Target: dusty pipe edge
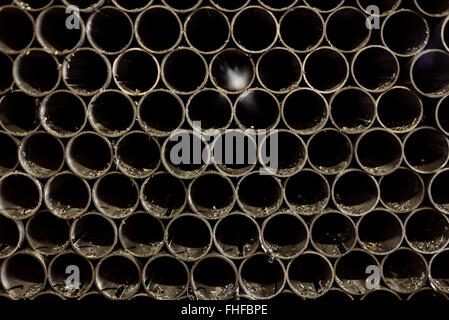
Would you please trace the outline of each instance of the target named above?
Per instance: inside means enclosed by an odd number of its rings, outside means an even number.
[[[389,288],[400,294],[409,294],[416,291],[425,285],[428,275],[428,264],[422,254],[416,252],[409,248],[402,247],[384,257],[381,264],[381,271],[382,279]],[[399,260],[391,262],[390,260],[395,259]]]
[[[39,6],[33,6],[33,1],[27,0],[13,0],[13,4],[14,4],[23,9],[31,12],[38,11],[45,9],[49,7],[53,4],[54,0],[46,0],[46,3],[45,3],[39,2]],[[36,3],[35,0],[34,3]]]
[[[300,0],[289,0],[289,3],[285,4],[281,4],[280,6],[275,6],[277,5],[277,1],[273,0],[258,0],[259,4],[269,10],[274,11],[282,11],[290,9],[296,5],[296,3]]]
[[[419,289],[417,292],[410,294],[407,298],[407,300],[420,302],[418,301],[444,301],[449,300],[449,297],[444,293],[436,291],[434,288],[428,287],[427,287]]]
[[[360,134],[372,127],[376,119],[377,109],[376,101],[371,93],[363,88],[349,86],[338,90],[331,96],[329,103],[330,113],[329,117],[333,125],[342,132],[348,134]],[[355,115],[352,118],[348,117],[348,109],[351,105],[352,107],[351,113]]]
[[[380,288],[368,292],[361,297],[361,300],[372,301],[393,301],[402,300],[401,296],[392,290],[387,288]]]
[[[178,299],[186,293],[189,285],[189,269],[185,262],[181,261],[166,253],[159,253],[149,259],[142,270],[142,285],[149,296],[158,300],[173,300]]]
[[[83,96],[92,96],[108,87],[112,78],[112,69],[108,58],[104,55],[90,48],[79,48],[67,56],[64,60],[62,67],[62,79],[65,86],[76,94]],[[90,77],[95,74],[94,78]]]
[[[427,174],[434,173],[445,167],[449,159],[449,140],[439,131],[433,127],[423,126],[424,127],[419,127],[406,135],[403,141],[404,151],[404,159],[406,164],[414,171],[421,174]],[[437,146],[439,150],[435,150]]]
[[[273,13],[260,6],[252,6],[250,5],[242,9],[235,14],[231,22],[231,35],[233,40],[238,47],[244,51],[252,54],[261,53],[273,47],[279,36],[279,25]],[[260,15],[256,21],[255,12],[248,17],[250,21],[241,21],[243,15],[251,10],[252,11],[258,11]],[[268,38],[267,33],[271,33]]]
[[[150,215],[143,211],[138,211],[125,218],[121,223],[119,229],[119,239],[124,250],[135,257],[144,258],[148,257],[157,253],[163,248],[164,244],[163,240],[164,236],[165,228],[162,221]]]
[[[449,12],[449,5],[446,1],[442,0],[435,1],[431,2],[427,1],[425,2],[422,0],[414,0],[414,4],[417,9],[422,13],[427,16],[433,18],[437,18],[446,16]]]
[[[141,266],[139,261],[131,255],[123,251],[118,250],[102,258],[95,267],[95,285],[99,292],[107,298],[111,300],[127,300],[136,294],[140,288],[142,279],[141,272]]]
[[[337,9],[343,5],[344,4],[344,0],[332,0],[325,5],[322,4],[324,3],[317,0],[304,0],[304,2],[307,6],[312,8],[315,9],[321,13],[328,13],[333,11]]]
[[[218,219],[230,213],[234,206],[236,201],[236,197],[234,185],[228,177],[224,176],[217,172],[209,171],[192,180],[187,189],[188,201],[190,206],[195,213],[206,219]],[[211,188],[212,184],[214,186],[213,191]]]
[[[169,219],[181,213],[187,205],[187,191],[183,181],[166,172],[157,172],[149,177],[142,183],[140,193],[140,200],[142,205],[146,212],[154,216],[159,219]]]
[[[30,250],[22,250],[15,253],[4,260],[0,268],[0,283],[3,288],[9,295],[13,299],[22,299],[31,298],[36,295],[44,289],[48,275],[45,258],[39,254]]]
[[[396,134],[384,129],[374,128],[363,133],[357,138],[354,149],[355,158],[360,167],[369,174],[376,176],[382,176],[391,173],[400,167],[401,164],[404,157],[404,154],[402,142]]]
[[[240,264],[239,271],[239,278],[240,288],[248,295],[250,299],[266,300],[274,297],[280,293],[284,289],[287,279],[287,272],[282,262],[278,259],[273,259],[273,260],[264,253],[258,252],[248,257]],[[257,267],[258,273],[256,274],[250,270]]]
[[[374,14],[372,15],[374,16],[378,16],[383,17],[388,15],[393,12],[395,12],[397,8],[399,8],[402,2],[402,0],[386,0],[376,1],[380,10],[380,15],[376,15],[378,14],[372,12],[372,10],[369,6],[373,4],[371,0],[357,0],[357,4],[361,10],[367,13],[368,14]]]
[[[61,75],[59,64],[55,56],[52,56],[43,49],[34,48],[22,53],[16,57],[13,66],[13,76],[15,84],[28,95],[35,97],[41,97],[50,93],[56,89],[60,83]],[[46,75],[43,78],[42,75]]]
[[[14,81],[13,77],[12,72],[4,72],[1,76],[0,94],[2,95],[5,94],[13,89]],[[13,60],[10,56],[5,53],[2,52],[0,47],[0,68],[2,68],[2,70],[12,70],[13,66]],[[0,12],[1,14],[1,9]]]
[[[310,233],[306,222],[298,215],[287,212],[281,212],[272,215],[265,219],[262,225],[260,235],[260,242],[263,250],[271,257],[279,259],[292,259],[303,253],[306,249],[310,240]]]
[[[63,168],[65,160],[65,150],[64,145],[60,139],[51,135],[45,131],[38,131],[26,136],[21,142],[18,151],[18,158],[21,166],[24,171],[38,178],[49,178],[59,172]]]
[[[4,18],[2,18],[5,24],[8,23],[10,27],[3,29],[0,33],[0,39],[2,40],[2,44],[0,46],[0,51],[7,54],[18,54],[28,49],[31,45],[34,40],[35,36],[34,30],[35,28],[35,22],[33,16],[28,12],[19,8],[20,7],[10,5],[0,7],[0,16],[4,15]],[[15,37],[8,43],[4,43],[7,37],[10,30],[15,30],[15,32],[21,31],[21,34],[17,33]],[[11,16],[14,11],[14,20],[6,20]],[[15,39],[17,42],[11,42]]]
[[[83,3],[78,0],[62,0],[63,4],[67,6],[76,6],[78,7],[80,12],[85,12],[89,13],[94,11],[101,7],[104,4],[105,0],[89,0],[87,1],[87,5],[81,6],[79,4]],[[86,1],[83,2],[86,3]]]
[[[113,220],[101,214],[93,212],[90,212],[75,219],[72,224],[70,230],[70,243],[75,252],[88,259],[100,259],[112,252],[117,243],[118,237],[118,233],[116,225]]]
[[[367,17],[364,12],[355,7],[343,6],[330,13],[326,20],[324,33],[326,39],[332,47],[345,53],[354,52],[361,49],[367,45],[371,37],[372,30],[366,26]],[[351,37],[347,36],[351,33]]]
[[[355,300],[353,296],[350,294],[342,290],[343,289],[333,287],[328,290],[325,295],[318,297],[316,301],[323,302],[328,301],[332,303],[339,302],[346,302]]]
[[[35,251],[42,255],[47,256],[58,254],[64,250],[70,245],[69,234],[70,226],[69,222],[61,219],[50,213],[49,211],[44,210],[38,212],[30,218],[26,224],[25,231],[25,237],[30,247]]]
[[[162,0],[162,3],[166,6],[179,13],[184,13],[197,9],[201,4],[203,0],[190,0],[186,1],[180,0]],[[184,4],[187,2],[187,5]]]
[[[39,118],[43,128],[52,135],[59,138],[70,138],[80,133],[87,122],[87,106],[83,99],[74,93],[68,90],[56,90],[46,96],[42,101],[39,107]]]
[[[416,251],[423,254],[435,254],[443,250],[449,242],[449,220],[447,216],[431,208],[425,207],[427,208],[421,208],[414,211],[407,217],[404,224],[405,234],[405,239],[408,245]]]
[[[298,88],[288,93],[283,100],[281,104],[281,117],[286,126],[295,133],[302,135],[313,135],[325,127],[330,115],[329,105],[325,97],[319,92],[313,89],[307,88]],[[307,103],[307,109],[304,105],[298,108],[298,105],[303,102],[305,106]]]
[[[286,273],[287,277],[287,282],[294,293],[303,298],[314,299],[324,295],[332,286],[335,276],[335,271],[330,261],[322,254],[311,251],[306,251],[301,255],[290,261],[287,267]]]
[[[251,0],[243,0],[233,1],[230,5],[229,1],[223,0],[210,0],[211,4],[218,9],[227,13],[230,13],[239,11],[244,8],[247,7]]]
[[[126,94],[119,90],[111,89],[106,89],[93,96],[88,104],[87,115],[91,127],[102,136],[110,138],[115,138],[122,136],[130,131],[134,125],[136,117],[136,110],[134,101]]]
[[[441,41],[443,44],[446,50],[449,51],[449,17],[447,17],[444,21],[441,28]]]
[[[215,246],[222,255],[234,260],[242,260],[254,254],[259,247],[260,241],[260,229],[259,225],[255,219],[246,214],[238,212],[234,212],[219,219],[215,225],[213,231],[213,239]],[[233,220],[239,223],[232,223]]]
[[[0,131],[0,148],[2,151],[0,158],[0,177],[8,173],[15,171],[19,164],[18,155],[19,140],[8,133],[9,132]]]
[[[307,161],[308,157],[308,152],[307,147],[302,138],[297,134],[285,129],[280,129],[268,134],[261,142],[258,149],[258,156],[259,162],[266,171],[278,177],[289,177],[299,172],[303,168]],[[272,167],[273,163],[271,163],[272,152],[276,153],[278,158],[278,163],[274,163],[274,167]],[[268,150],[267,142],[275,145],[275,149],[270,149],[270,156],[267,156],[267,148]],[[278,136],[272,141],[274,135]]]
[[[424,49],[429,41],[430,35],[429,25],[425,19],[414,11],[407,9],[402,9],[389,14],[384,20],[381,29],[381,38],[383,45],[391,50],[397,55],[403,57],[411,57]]]
[[[65,6],[61,6],[53,6],[46,9],[40,13],[36,20],[35,28],[36,38],[44,50],[51,54],[60,55],[67,54],[80,47],[83,43],[85,38],[86,28],[83,20],[77,11],[73,11],[72,13],[79,24],[79,28],[71,29],[67,29],[66,24],[67,15]]]
[[[103,302],[107,301],[106,297],[105,297],[96,290],[92,290],[92,288],[90,291],[76,299],[78,300],[82,300],[85,302],[90,302],[94,303]]]
[[[449,214],[448,200],[446,196],[445,189],[449,180],[448,173],[449,175],[449,169],[446,168],[439,171],[434,174],[430,180],[427,191],[430,201],[435,208],[439,211],[445,214]]]
[[[72,172],[85,179],[96,179],[105,174],[109,171],[113,164],[113,149],[111,144],[108,139],[92,131],[86,131],[78,134],[70,139],[66,146],[66,163]],[[89,162],[93,158],[100,158],[99,161]],[[89,155],[86,157],[78,157],[85,154]],[[94,138],[98,141],[93,141]]]
[[[153,0],[147,0],[141,1],[139,2],[143,2],[141,6],[139,3],[139,7],[136,3],[136,5],[127,6],[127,1],[125,0],[112,0],[112,2],[115,6],[124,11],[131,12],[139,12],[146,9],[147,8],[153,3]]]
[[[362,248],[372,254],[379,255],[386,255],[394,251],[400,247],[405,235],[405,228],[401,220],[398,215],[385,209],[380,208],[372,211],[360,218],[356,227],[358,242]]]
[[[26,173],[18,172],[9,173],[0,178],[0,213],[11,219],[23,220],[31,216],[37,212],[41,205],[43,196],[42,187],[40,183],[37,179]]]
[[[310,166],[316,171],[325,175],[336,175],[347,169],[352,160],[354,151],[353,145],[349,137],[345,134],[334,128],[327,128],[317,132],[310,137],[307,143],[307,152],[308,158],[307,160]],[[327,160],[330,153],[333,158],[332,161]]]
[[[79,298],[88,293],[94,282],[94,267],[91,261],[80,255],[71,250],[67,250],[56,255],[51,261],[48,267],[48,282],[52,289],[63,296],[69,298]],[[79,279],[80,283],[76,285],[66,280],[73,270],[79,270]],[[67,272],[69,269],[71,272]]]
[[[449,294],[449,286],[447,280],[449,276],[447,272],[447,265],[449,257],[449,249],[445,249],[434,255],[430,260],[429,267],[429,280],[432,287],[444,293]]]
[[[303,62],[303,68],[304,80],[308,86],[322,93],[332,93],[342,88],[346,83],[349,77],[350,72],[349,64],[347,59],[342,52],[338,51],[331,47],[320,47],[308,53]],[[333,79],[323,82],[323,78],[319,75],[323,74],[334,75]]]
[[[134,34],[137,41],[145,50],[151,53],[158,53],[160,54],[169,52],[178,46],[182,39],[183,33],[183,26],[181,20],[176,12],[162,5],[155,5],[144,9],[137,17],[134,24]],[[162,33],[166,37],[161,37],[161,30],[157,30],[155,27],[162,24],[166,24],[162,31],[167,33]],[[151,26],[156,31],[153,35],[148,33],[152,30]],[[170,30],[171,33],[169,34],[167,30]],[[158,22],[153,22],[154,20]]]
[[[25,232],[23,222],[19,220],[13,220],[6,217],[0,214],[0,248],[0,259],[6,258],[12,255],[19,250],[23,243],[25,236]]]
[[[115,149],[115,160],[119,170],[124,174],[132,178],[139,179],[146,178],[156,172],[159,167],[161,162],[160,153],[161,148],[159,142],[154,138],[141,131],[131,131],[120,138],[117,142]]]
[[[201,300],[229,300],[234,298],[238,291],[238,271],[232,260],[219,254],[211,253],[195,262],[190,271],[190,282],[194,295]],[[218,284],[217,281],[216,276],[218,272],[220,275],[220,280]]]
[[[391,131],[394,133],[406,133],[415,129],[422,122],[424,110],[422,101],[418,95],[408,88],[404,86],[396,86],[381,94],[378,98],[376,103],[377,105],[377,118],[382,127]],[[391,104],[395,104],[394,108],[392,108]],[[407,114],[411,114],[408,116],[404,116]],[[397,112],[396,109],[400,109]]]
[[[440,99],[435,109],[435,117],[438,128],[445,134],[449,137],[449,121],[443,119],[447,118],[445,114],[448,114],[449,108],[449,95],[446,95]]]
[[[251,216],[257,218],[267,217],[277,211],[281,207],[283,200],[283,191],[280,179],[270,175],[260,175],[259,172],[251,172],[241,177],[237,184],[236,188],[237,202],[242,211]],[[259,203],[259,199],[263,199]]]
[[[315,216],[310,224],[310,242],[317,251],[329,258],[338,258],[347,254],[353,250],[357,243],[358,237],[355,223],[348,216],[337,211],[331,210]],[[332,234],[338,234],[335,236]]]
[[[333,183],[331,191],[332,199],[337,208],[344,213],[353,216],[361,216],[366,214],[374,209],[379,201],[380,195],[379,185],[376,179],[372,176],[359,169],[348,169],[337,175]],[[339,189],[343,187],[343,191]],[[347,180],[342,182],[342,179]]]
[[[23,137],[38,130],[39,126],[39,119],[35,110],[39,107],[39,100],[24,93],[23,91],[15,90],[16,91],[9,92],[0,97],[0,126],[9,134],[13,136]]]

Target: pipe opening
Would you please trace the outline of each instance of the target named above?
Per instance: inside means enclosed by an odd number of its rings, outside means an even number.
[[[447,267],[449,264],[449,251],[445,250],[438,254],[433,257],[430,263],[430,280],[431,284],[441,291],[445,293],[449,293],[449,270]]]
[[[279,103],[274,95],[266,91],[259,89],[252,89],[245,92],[238,97],[235,106],[235,116],[237,122],[242,129],[270,129],[276,126],[279,120],[280,116]]]
[[[23,241],[24,232],[23,231],[23,226],[21,223],[8,218],[0,214],[0,258],[2,259],[7,257],[11,255],[20,248]]]
[[[217,248],[222,254],[232,259],[242,259],[247,257],[255,252],[259,246],[259,229],[256,221],[244,214],[232,214],[225,217],[218,221],[214,230],[214,241]]]
[[[334,258],[342,256],[354,248],[357,240],[356,227],[350,218],[340,213],[331,211],[332,212],[325,213],[316,217],[312,223],[310,233],[312,243],[315,248],[326,256]]]
[[[306,224],[300,217],[293,214],[281,213],[272,216],[265,220],[262,227],[262,238],[263,246],[268,255],[283,259],[289,259],[295,257],[305,250],[307,246],[309,238],[309,232]]]
[[[123,10],[128,11],[134,12],[142,10],[149,6],[153,1],[154,0],[113,0],[114,5],[118,7]]]
[[[429,16],[436,17],[442,17],[448,14],[449,12],[449,4],[447,1],[443,0],[426,1],[420,0],[415,0],[414,2],[417,7],[424,13]]]
[[[396,215],[385,210],[375,210],[375,211],[368,213],[359,220],[357,227],[357,231],[360,245],[371,253],[376,254],[386,254],[395,250],[400,246],[404,237],[404,232],[402,223]]]
[[[242,210],[256,217],[265,217],[277,211],[280,207],[283,201],[282,188],[278,179],[269,175],[261,175],[257,172],[243,176],[238,183],[236,193],[237,191],[238,202]]]
[[[90,102],[88,108],[88,115],[91,126],[99,133],[104,136],[111,137],[117,137],[123,135],[131,129],[135,121],[135,110],[134,103],[127,95],[115,90],[106,90],[93,97]]]
[[[438,131],[429,127],[424,127],[411,132],[406,138],[404,142],[404,148],[405,160],[410,167],[420,173],[431,173],[436,171],[443,167],[447,163],[449,156],[449,145],[446,137]]]
[[[19,161],[24,170],[33,175],[39,178],[48,178],[55,174],[62,168],[64,161],[64,145],[59,139],[45,132],[41,131],[30,135],[23,139],[19,147]]]
[[[2,285],[10,296],[15,299],[23,299],[30,298],[36,295],[44,289],[47,278],[47,271],[44,263],[39,255],[35,253],[31,253],[22,251],[6,259],[1,266],[1,278]]]
[[[46,183],[44,190],[44,200],[47,207],[53,214],[63,219],[71,219],[80,215],[87,211],[91,201],[91,192],[89,184],[83,179],[69,172],[64,172],[53,177]]]
[[[13,75],[16,85],[26,93],[32,96],[42,96],[47,94],[54,90],[59,85],[60,77],[59,64],[55,57],[40,49],[32,49],[18,56],[14,62],[13,71]]]
[[[95,278],[96,285],[99,291],[109,299],[114,299],[127,300],[137,293],[139,289],[141,280],[140,269],[136,262],[125,254],[117,253],[106,257],[101,260],[96,267]]]
[[[288,279],[290,286],[295,293],[304,298],[316,298],[326,293],[331,288],[334,277],[332,267],[329,261],[324,257],[318,254],[310,252],[307,252],[297,257],[289,263],[288,269]]]
[[[379,15],[384,16],[396,10],[400,5],[402,1],[403,0],[357,0],[357,4],[359,5],[360,9],[364,11],[369,14],[372,14],[371,9],[371,7],[368,11],[369,6],[374,5],[378,7],[379,9]]]
[[[108,140],[98,134],[90,132],[86,132],[72,138],[66,146],[67,163],[71,170],[82,177],[88,179],[95,179],[105,174],[109,170],[112,165],[112,148]]]
[[[30,46],[34,38],[34,24],[32,16],[26,12],[14,6],[5,6],[0,8],[0,51],[9,54],[17,53],[25,49]]]
[[[62,2],[68,6],[71,5],[78,7],[82,12],[90,12],[103,5],[105,1],[106,0],[62,0]]]
[[[193,210],[197,213],[208,219],[217,219],[229,213],[233,208],[235,201],[235,191],[232,182],[227,178],[217,173],[206,173],[192,181],[189,187],[189,202]]]
[[[10,90],[13,85],[14,81],[13,76],[11,71],[9,71],[13,69],[13,60],[7,55],[1,52],[0,53],[0,68],[1,70],[5,70],[0,76],[0,93],[5,93]],[[0,16],[1,18],[1,13]]]
[[[391,253],[385,257],[382,263],[382,276],[386,284],[393,290],[399,293],[411,293],[417,290],[423,286],[427,279],[427,263],[421,254],[415,252],[410,249],[402,248]]]
[[[350,215],[357,216],[363,215],[374,209],[378,202],[379,198],[379,189],[376,180],[371,176],[359,170],[349,170],[337,177],[332,188],[332,195],[334,203],[341,211]]]
[[[188,268],[182,261],[176,259],[169,255],[161,255],[154,258],[150,259],[143,269],[142,278],[143,276],[144,287],[147,293],[152,297],[159,300],[174,300],[180,297],[187,289],[189,281]]]
[[[436,119],[438,127],[447,135],[449,135],[449,95],[444,97],[439,101],[439,102],[437,106],[436,113]]]
[[[336,9],[341,6],[344,2],[344,0],[329,0],[325,1],[317,0],[304,0],[305,4],[313,8],[317,9],[321,12],[327,12],[332,11]]]
[[[26,174],[16,172],[3,176],[0,180],[0,211],[9,218],[16,219],[24,219],[34,214],[40,207],[42,200],[42,194],[41,187],[38,181]]]
[[[147,212],[158,218],[170,218],[182,211],[186,204],[186,190],[182,181],[165,172],[160,172],[148,178],[143,184],[141,190],[141,199],[142,205]]]
[[[25,136],[36,130],[39,125],[39,119],[37,115],[37,110],[40,102],[35,98],[28,95],[21,91],[14,91],[3,95],[0,99],[0,124],[9,134],[20,136]]]
[[[335,175],[349,166],[352,158],[353,149],[351,141],[345,134],[333,129],[327,129],[316,133],[310,139],[307,146],[309,162],[313,168],[324,174]]]
[[[280,293],[285,285],[286,275],[285,269],[280,261],[276,259],[273,262],[269,257],[262,253],[258,253],[248,258],[241,264],[239,272],[240,276],[240,281],[242,288],[251,298],[258,299],[268,299],[273,297]]]
[[[192,286],[196,296],[202,300],[226,300],[231,299],[235,296],[238,285],[237,275],[237,271],[231,260],[218,256],[209,256],[197,262],[192,270],[191,275]],[[216,277],[218,273],[220,276]]]
[[[41,10],[49,6],[53,3],[54,0],[13,0],[14,4],[26,9],[24,10],[35,11]]]
[[[234,17],[232,24],[232,36],[237,45],[246,51],[254,53],[261,52],[271,47],[278,37],[278,27],[276,19],[273,14],[269,11],[260,7],[250,6],[238,12]]]
[[[94,270],[92,265],[89,261],[73,252],[65,252],[67,253],[62,253],[53,259],[50,264],[48,274],[48,280],[50,285],[55,291],[64,296],[70,298],[77,298],[87,293],[92,285],[94,280]],[[68,274],[67,272],[72,266],[76,266],[79,271],[79,280],[77,287],[68,285],[66,283]]]
[[[136,39],[143,47],[150,51],[161,53],[165,52],[176,46],[179,42],[182,36],[182,28],[180,20],[176,14],[167,8],[161,7],[150,7],[138,16],[135,22]]]
[[[202,1],[203,0],[162,0],[163,3],[177,11],[189,11],[199,6]]]
[[[444,213],[449,213],[449,196],[447,192],[449,185],[449,172],[447,169],[439,172],[433,177],[430,183],[429,188],[429,196],[432,203],[436,208],[438,210]]]
[[[344,86],[349,74],[348,63],[344,55],[333,49],[324,47],[311,52],[306,58],[304,62],[304,77],[309,86],[321,92],[328,93],[333,92]],[[326,74],[326,78],[322,76]]]
[[[405,223],[405,233],[407,241],[412,248],[419,252],[427,254],[435,253],[444,248],[449,243],[449,222],[445,215],[434,210],[423,208],[412,213],[407,219]]]
[[[120,242],[125,250],[135,256],[140,257],[147,257],[152,255],[161,250],[164,244],[164,227],[160,221],[154,217],[143,212],[139,212],[134,214],[123,220],[120,226],[119,234]]]
[[[261,4],[269,9],[277,11],[284,10],[285,10],[292,7],[297,1],[298,0],[259,0],[259,1]]]
[[[2,150],[0,157],[0,176],[1,176],[13,171],[18,165],[18,146],[17,142],[15,138],[4,132],[0,132],[0,150]]]
[[[99,214],[91,213],[82,216],[73,222],[70,231],[70,239],[72,246],[77,253],[89,259],[97,259],[107,255],[112,251],[117,241],[117,232],[116,227],[113,221]]]
[[[407,300],[414,301],[423,302],[421,301],[430,302],[440,302],[448,300],[448,297],[444,294],[439,292],[432,288],[424,288],[410,295]]]
[[[449,75],[447,71],[449,68],[449,53],[439,50],[428,50],[423,52],[413,60],[410,71],[411,77],[411,81],[416,90],[426,96],[433,97],[441,97],[449,92]]]
[[[361,299],[362,300],[371,302],[376,303],[388,303],[395,302],[402,299],[401,298],[401,297],[396,293],[388,289],[386,289],[382,288],[367,292]]]
[[[192,214],[185,214],[176,218],[170,222],[165,231],[165,241],[167,246],[171,253],[181,260],[190,261],[195,261],[206,255],[212,245],[212,239],[211,230],[208,222]],[[195,237],[191,236],[195,233]]]

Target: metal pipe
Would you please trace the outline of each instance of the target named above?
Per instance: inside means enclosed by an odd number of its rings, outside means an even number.
[[[317,132],[308,140],[307,145],[308,162],[313,169],[325,175],[335,175],[345,170],[350,165],[353,155],[353,147],[351,141],[347,135],[335,129],[329,128]]]
[[[33,301],[38,301],[38,302],[43,304],[48,303],[57,303],[62,301],[60,300],[66,300],[66,298],[58,293],[51,291],[42,291],[35,296],[30,299]]]
[[[342,172],[336,177],[332,186],[332,199],[337,208],[341,211],[351,216],[359,216],[364,215],[373,210],[376,206],[380,197],[380,192],[378,183],[374,177],[358,169],[349,169],[343,172]]]
[[[405,221],[405,238],[410,247],[416,251],[423,254],[434,254],[439,252],[445,248],[449,242],[449,219],[443,214],[431,208],[421,208],[412,212]]]
[[[449,137],[449,95],[446,95],[440,99],[435,110],[435,117],[438,128],[445,134]]]
[[[187,291],[189,284],[189,270],[187,266],[183,261],[179,260],[168,254],[157,254],[157,255],[149,259],[143,268],[142,275],[142,285],[149,296],[158,300],[177,300]]]
[[[353,221],[347,216],[337,211],[328,211],[315,217],[314,217],[310,225],[310,242],[317,251],[330,258],[338,258],[352,251],[357,242],[357,236],[356,227]]]
[[[195,296],[201,300],[228,300],[234,298],[238,291],[238,272],[233,262],[229,259],[218,254],[210,254],[195,262],[190,272],[190,282]],[[219,278],[216,274],[220,274]]]
[[[368,292],[364,295],[361,298],[361,300],[377,303],[381,302],[382,303],[391,302],[401,300],[401,296],[392,290],[385,288],[380,288]]]
[[[203,0],[161,0],[164,5],[169,7],[175,11],[182,13],[188,12],[197,9],[201,4]]]
[[[133,1],[127,0],[112,0],[112,2],[115,6],[124,11],[131,12],[138,12],[143,10],[150,6],[153,2],[153,0],[131,0]]]
[[[155,254],[161,250],[164,245],[164,234],[165,228],[161,221],[143,211],[139,211],[124,219],[121,223],[119,229],[119,239],[121,244],[125,251],[137,257],[144,258]]]
[[[92,12],[104,5],[105,0],[62,0],[63,4],[67,6],[75,6],[79,8],[80,12]]]
[[[281,261],[268,256],[264,253],[258,252],[246,258],[241,264],[239,268],[239,281],[241,289],[248,295],[250,299],[255,299],[259,300],[275,298],[284,288],[287,278],[286,269]]]
[[[446,249],[434,255],[431,259],[429,265],[429,280],[432,287],[444,293],[449,294],[449,271],[447,267],[449,262],[449,249]]]
[[[48,269],[48,282],[53,290],[65,297],[70,298],[79,298],[88,292],[92,286],[94,281],[94,268],[92,262],[72,251],[64,251],[53,258],[50,263]],[[77,279],[77,283],[67,281],[68,276],[74,272],[71,270],[77,270],[79,273],[79,278]]]
[[[15,136],[25,136],[37,130],[39,126],[39,119],[36,110],[38,108],[39,102],[37,99],[28,95],[22,91],[17,90],[6,93],[0,99],[0,126],[8,133]]]
[[[302,253],[306,248],[309,242],[309,236],[310,238],[308,227],[304,220],[299,216],[295,214],[286,212],[280,212],[268,217],[262,224],[260,236],[262,248],[269,256],[281,259],[291,259],[296,257]]]
[[[214,243],[219,252],[225,256],[232,259],[244,259],[254,254],[257,250],[259,246],[260,229],[258,224],[255,219],[243,213],[235,212],[231,214],[223,217],[215,224],[213,231],[213,237]]]
[[[51,55],[42,49],[33,48],[24,52],[17,56],[14,62],[12,71],[15,84],[23,91],[27,94],[34,97],[42,97],[54,91],[58,86],[60,81],[61,75],[59,64],[55,56]]]
[[[290,9],[299,1],[297,0],[285,0],[281,1],[275,0],[258,0],[258,1],[261,5],[269,10],[274,11],[282,11]]]
[[[18,147],[19,141],[7,132],[0,131],[0,150],[2,150],[0,157],[0,176],[7,174],[15,170],[19,164],[18,157]]]
[[[425,174],[433,173],[438,171],[445,166],[449,159],[449,140],[439,131],[432,127],[419,127],[408,134],[404,139],[403,145],[404,147],[404,158],[405,162],[410,168],[418,173]]]
[[[411,294],[407,299],[407,300],[420,302],[424,301],[429,302],[442,302],[448,300],[449,300],[448,296],[445,294],[437,291],[433,288],[422,288],[416,292]]]
[[[140,96],[144,95],[154,89],[159,81],[161,71],[157,59],[151,54],[139,48],[135,48],[122,52],[115,60],[113,66],[113,77],[114,81],[119,88],[127,94],[131,95]]]
[[[447,51],[449,51],[449,17],[447,17],[443,22],[442,26],[441,27],[441,42]]]
[[[157,172],[149,177],[142,183],[140,193],[140,200],[145,211],[159,219],[169,219],[183,211],[187,203],[186,188],[183,181],[166,172]]]
[[[279,179],[270,175],[262,175],[257,172],[252,172],[240,178],[240,179],[236,187],[237,203],[244,212],[256,218],[260,218],[268,216],[278,211],[283,201],[283,190]]]
[[[382,279],[389,288],[399,293],[404,294],[412,293],[424,286],[427,281],[428,273],[428,265],[424,257],[420,254],[408,248],[402,247],[387,255],[383,260],[381,266]]]
[[[335,274],[333,267],[329,260],[324,256],[318,253],[310,251],[307,251],[289,262],[287,269],[287,281],[291,289],[302,298],[313,299],[317,298],[325,294],[331,287],[334,280]]]
[[[117,227],[113,220],[98,213],[92,212],[83,215],[75,220],[72,224],[70,230],[70,240],[72,248],[80,255],[88,259],[99,259],[109,254],[113,250],[117,243]]]
[[[39,11],[47,8],[53,4],[54,0],[37,0],[39,1],[33,0],[35,1],[29,0],[13,0],[13,4],[25,10],[30,11]]]
[[[380,255],[385,255],[391,253],[400,247],[405,235],[405,230],[401,219],[395,214],[389,211],[382,209],[377,209],[364,215],[357,223],[357,235],[360,246],[364,249],[373,254]]]
[[[62,65],[62,79],[67,88],[77,94],[84,96],[92,96],[108,87],[111,81],[112,75],[111,66],[109,60],[102,54],[91,48],[81,48],[76,50],[66,57]]]
[[[96,290],[92,290],[85,294],[84,294],[77,299],[78,300],[82,300],[82,302],[89,303],[104,303],[106,300],[106,298],[97,291]]]
[[[210,0],[211,4],[217,8],[218,9],[225,12],[235,12],[240,10],[247,6],[250,2],[252,0],[235,0],[231,1],[225,0]]]
[[[323,13],[328,13],[333,11],[337,9],[343,5],[344,4],[344,0],[329,0],[324,2],[320,0],[304,0],[304,3],[308,6],[315,9],[320,12]]]
[[[0,51],[7,54],[17,54],[29,48],[31,45],[35,37],[34,30],[34,18],[27,12],[16,6],[11,5],[8,5],[0,7],[0,19],[1,23],[0,32]]]
[[[446,16],[449,12],[449,3],[446,2],[448,1],[442,0],[427,1],[419,0],[414,0],[414,4],[417,8],[420,11],[427,16],[434,18],[442,17]]]
[[[139,290],[141,283],[141,267],[139,262],[132,256],[122,251],[115,251],[99,261],[95,269],[95,283],[99,292],[107,298],[113,300],[126,300],[134,296]]]
[[[0,213],[9,218],[23,220],[35,214],[40,208],[42,201],[42,188],[40,182],[35,178],[28,174],[16,171],[16,172],[9,173],[0,178]]]
[[[26,225],[25,234],[29,246],[35,251],[43,255],[47,256],[59,254],[67,248],[70,244],[69,236],[70,226],[69,222],[59,218],[46,210],[43,210],[38,212],[29,219]]]
[[[24,238],[24,227],[22,222],[17,220],[13,220],[6,217],[0,214],[0,260],[8,257],[15,253],[22,245]]]
[[[354,297],[348,293],[338,288],[332,288],[327,291],[325,295],[318,297],[316,301],[318,301],[321,303],[327,303],[325,302],[333,303],[344,302],[346,303],[354,300]]]
[[[443,169],[433,175],[428,186],[428,193],[429,199],[434,207],[439,211],[445,214],[449,214],[449,199],[447,195],[447,190],[449,179],[449,169]]]
[[[12,58],[8,55],[2,52],[1,51],[1,46],[0,49],[0,68],[5,71],[0,76],[0,94],[5,94],[13,89],[14,81],[13,76],[11,71],[13,68],[13,62]],[[1,16],[1,10],[0,12],[0,18]]]
[[[237,12],[234,16],[231,23],[232,31],[232,39],[239,48],[250,53],[261,53],[267,50],[273,46],[277,40],[279,33],[279,25],[273,13],[262,7],[250,5]]]
[[[379,10],[379,14],[375,16],[380,16],[382,17],[387,15],[397,10],[397,8],[401,5],[402,1],[403,0],[356,0],[358,5],[360,9],[364,11],[368,14],[373,14],[372,8],[369,6],[375,5]]]
[[[107,139],[92,131],[83,131],[83,132],[71,138],[66,146],[66,162],[71,171],[83,178],[88,179],[95,179],[105,174],[112,167],[113,161],[113,152],[111,143]]]

